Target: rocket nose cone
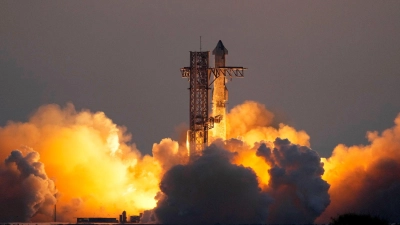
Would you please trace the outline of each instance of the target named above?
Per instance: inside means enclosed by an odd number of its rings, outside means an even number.
[[[212,55],[227,55],[228,53],[228,51],[223,44],[221,40],[219,40],[216,47],[215,48],[212,53],[214,54]]]
[[[216,48],[222,48],[223,50],[224,46],[221,40],[219,40],[217,44]]]

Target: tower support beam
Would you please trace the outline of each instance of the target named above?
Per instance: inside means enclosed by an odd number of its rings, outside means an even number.
[[[190,52],[190,66],[187,72],[181,75],[184,77],[188,77],[190,85],[189,89],[190,93],[189,118],[189,129],[188,133],[189,151],[190,156],[193,157],[201,153],[208,141],[209,118],[208,114],[209,108],[209,101],[208,103],[209,95],[209,52]]]

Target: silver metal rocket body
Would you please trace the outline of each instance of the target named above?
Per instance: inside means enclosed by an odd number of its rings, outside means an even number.
[[[226,87],[226,83],[227,81],[226,77],[225,70],[221,69],[222,70],[218,70],[218,73],[213,83],[212,102],[212,115],[214,118],[214,128],[210,130],[211,134],[210,142],[217,139],[221,139],[226,140],[226,106],[228,99],[228,91]],[[225,68],[226,54],[227,56],[228,52],[220,39],[218,43],[213,52],[212,52],[215,58],[215,68]]]

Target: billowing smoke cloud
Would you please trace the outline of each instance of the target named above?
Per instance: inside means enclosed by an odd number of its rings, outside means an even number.
[[[291,144],[289,140],[285,139],[284,140],[277,138],[274,143],[274,147],[268,147],[264,143],[258,148],[257,155],[265,159],[270,167],[269,171],[270,181],[268,185],[267,192],[272,196],[274,200],[273,204],[269,208],[269,214],[268,223],[277,224],[310,224],[323,212],[330,202],[328,191],[329,187],[328,183],[321,178],[324,172],[323,166],[317,153],[309,148],[304,146],[295,145]]]
[[[270,141],[272,142],[278,137],[291,140],[292,143],[298,144],[306,146],[310,146],[308,134],[304,131],[296,131],[293,127],[280,123],[278,128],[271,126],[274,116],[271,112],[266,109],[264,105],[253,101],[247,101],[242,104],[234,107],[227,116],[227,138],[230,139],[232,138],[239,139],[251,146],[256,142],[265,141]]]
[[[330,217],[334,217],[338,214],[347,213],[362,213],[376,215],[384,218],[392,222],[400,222],[400,121],[400,113],[395,120],[395,126],[380,133],[376,132],[368,132],[367,135],[370,145],[364,146],[354,146],[348,147],[344,145],[339,145],[335,148],[331,157],[325,160],[325,167],[326,172],[323,178],[331,184],[330,193],[332,201],[328,208],[318,220],[320,222],[328,221]]]
[[[210,224],[223,223],[227,224],[248,223],[262,223],[266,221],[267,215],[267,210],[271,200],[269,196],[261,191],[257,178],[254,172],[249,168],[232,164],[231,161],[235,154],[211,144],[210,148],[205,149],[203,155],[191,164],[175,166],[165,174],[160,184],[160,188],[163,193],[154,212],[159,222],[169,224]]]
[[[229,140],[226,145],[222,143],[215,143],[205,150],[200,158],[189,164],[175,166],[165,174],[161,182],[160,188],[163,193],[154,212],[158,222],[170,224],[191,224],[196,223],[207,224],[224,223],[229,224],[252,223],[271,223],[275,224],[284,223],[312,223],[325,209],[330,201],[328,193],[329,185],[321,177],[324,172],[320,158],[316,152],[307,147],[292,144],[286,139],[277,138],[274,143],[261,144],[257,149],[251,149],[243,142],[236,140]],[[256,175],[253,169],[240,164],[236,165],[238,158],[243,157],[244,153],[248,154],[251,152],[256,157],[262,159],[265,163],[263,168],[268,175],[269,182],[262,185],[262,179]]]
[[[21,146],[28,146],[40,154],[42,162],[45,166],[48,177],[54,181],[59,193],[57,197],[57,221],[76,221],[76,217],[97,217],[106,216],[117,217],[124,209],[131,214],[138,214],[143,210],[153,208],[156,204],[154,197],[159,190],[158,185],[162,175],[162,169],[160,163],[150,156],[142,156],[133,144],[129,144],[131,136],[125,132],[125,128],[117,126],[101,112],[93,113],[87,110],[77,112],[71,103],[64,108],[54,105],[41,106],[26,123],[10,122],[4,128],[0,128],[0,159],[5,160],[13,149],[17,149]],[[44,179],[44,173],[34,173],[30,176],[25,177],[17,174],[25,174],[32,170],[26,170],[28,163],[33,170],[42,171],[39,163],[32,159],[34,153],[29,153],[25,161],[30,162],[23,164],[21,158],[18,162],[14,152],[4,166],[2,179],[12,179],[8,182],[14,182],[13,188],[1,191],[0,198],[7,199],[11,194],[14,198],[23,199],[35,194],[39,197],[44,185],[39,185],[38,181],[50,182],[49,178]],[[36,211],[40,201],[32,199],[36,204],[32,206],[15,203],[15,212],[25,216],[18,221],[26,221],[30,215],[32,221],[53,221],[52,212],[47,213],[45,217],[30,212],[23,207],[33,207]],[[34,184],[36,188],[26,188],[28,184]],[[46,200],[50,205],[54,205],[55,201]],[[14,180],[20,176],[26,180]],[[19,166],[13,166],[17,162]],[[38,208],[44,210],[43,206]],[[8,206],[4,204],[0,207]]]
[[[125,209],[130,215],[156,208],[144,214],[148,221],[156,219],[160,222],[171,223],[311,223],[319,216],[315,222],[328,222],[332,216],[349,212],[374,214],[395,222],[400,222],[399,208],[400,180],[400,114],[395,121],[395,126],[379,134],[375,132],[368,132],[369,145],[348,147],[341,144],[335,148],[332,157],[321,161],[317,153],[309,148],[309,136],[303,131],[298,131],[287,125],[271,126],[274,116],[262,105],[255,102],[246,102],[233,109],[227,116],[228,134],[229,140],[216,142],[197,160],[188,164],[187,150],[183,143],[166,138],[153,145],[153,156],[142,156],[134,144],[130,144],[131,138],[124,127],[117,126],[101,112],[93,113],[87,110],[77,112],[71,103],[62,109],[56,105],[47,105],[39,108],[26,123],[10,122],[0,129],[0,180],[0,221],[52,221],[53,206],[57,201],[57,217],[59,221],[75,221],[75,217],[116,217]]]
[[[155,159],[159,162],[163,169],[163,171],[167,171],[168,170],[173,166],[180,164],[185,164],[187,163],[189,159],[188,154],[188,150],[183,146],[179,145],[179,143],[169,138],[165,138],[158,144],[153,144],[153,148],[152,151],[154,159]]]
[[[253,101],[247,101],[242,104],[234,107],[227,116],[227,135],[230,140],[226,141],[226,149],[238,153],[238,156],[234,158],[234,164],[241,165],[252,168],[255,172],[260,182],[260,187],[268,186],[270,180],[270,176],[268,172],[271,166],[262,158],[257,156],[256,152],[260,142],[274,142],[276,138],[289,139],[291,143],[306,146],[310,146],[309,137],[306,132],[301,130],[299,131],[280,122],[279,127],[272,127],[274,115],[261,104]]]
[[[0,158],[6,158],[7,154],[23,145],[31,147],[41,155],[41,161],[45,164],[48,176],[55,181],[59,193],[57,199],[57,217],[59,221],[73,221],[77,217],[97,217],[106,215],[115,216],[125,210],[131,214],[135,214],[154,207],[157,201],[155,197],[159,191],[159,185],[162,175],[168,170],[176,165],[187,165],[187,150],[182,144],[167,138],[153,146],[153,156],[142,156],[135,146],[129,143],[131,136],[125,132],[125,128],[117,126],[101,112],[93,113],[87,110],[77,112],[71,103],[64,108],[54,105],[41,106],[26,123],[12,122],[0,130]],[[246,143],[255,140],[251,135],[246,135],[249,139],[243,138],[235,144],[231,140],[224,148],[235,153],[235,157],[229,157],[232,163],[230,167],[252,167],[245,169],[256,173],[256,191],[268,185],[269,177],[268,171],[269,165],[261,158],[256,156],[256,148],[251,148]],[[243,126],[244,132],[261,134],[267,127],[268,135],[263,137],[269,142],[277,137],[294,136],[296,141],[308,143],[308,136],[302,131],[297,131],[285,125],[277,129],[267,126],[272,121],[268,120],[258,125],[259,116],[264,117],[271,114],[262,105],[252,102],[248,102],[240,106],[236,113],[237,118],[241,118],[253,108],[256,113],[252,120],[248,118]],[[31,220],[36,221],[52,221],[52,212],[45,214],[33,214]],[[265,217],[264,213],[260,213],[259,218]],[[259,210],[267,210],[263,207]],[[19,212],[23,211],[20,207]]]
[[[53,212],[53,207],[56,201],[55,195],[56,191],[53,181],[48,178],[45,171],[43,163],[39,162],[39,154],[34,151],[28,151],[25,156],[18,150],[11,151],[11,153],[0,166],[0,222],[28,222],[32,216],[36,215],[39,216],[43,215],[47,216],[51,216]]]
[[[329,192],[331,203],[315,222],[322,223],[329,222],[331,217],[335,217],[339,214],[350,212],[372,214],[383,217],[394,222],[400,222],[400,201],[398,197],[400,192],[400,114],[395,120],[395,126],[380,133],[368,131],[367,135],[370,145],[364,146],[351,146],[339,145],[335,148],[331,157],[327,159],[323,159],[325,172],[321,178],[330,184]],[[303,131],[297,131],[293,128],[280,123],[278,130],[270,125],[274,116],[267,112],[263,105],[253,102],[247,102],[234,108],[228,116],[228,137],[233,138],[239,138],[249,145],[262,140],[273,141],[276,137],[289,139],[293,143],[309,147],[309,136]],[[273,181],[272,174],[265,174],[265,167],[271,164],[265,165],[253,156],[254,147],[250,149],[242,146],[232,145],[228,148],[236,151],[240,154],[235,160],[236,164],[248,166],[254,169],[261,183],[267,185]],[[271,219],[280,212],[269,211],[269,215]],[[282,210],[284,214],[288,210]],[[271,209],[275,206],[271,204]]]

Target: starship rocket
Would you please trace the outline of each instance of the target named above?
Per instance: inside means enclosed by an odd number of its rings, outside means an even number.
[[[214,126],[211,130],[212,134],[211,136],[213,140],[220,138],[224,140],[226,139],[226,106],[228,99],[228,91],[226,87],[226,81],[227,83],[226,75],[224,70],[219,70],[219,74],[216,77],[213,84],[212,101],[212,114],[215,119]],[[225,61],[228,51],[223,44],[220,39],[212,53],[215,57],[215,68],[225,68]]]

